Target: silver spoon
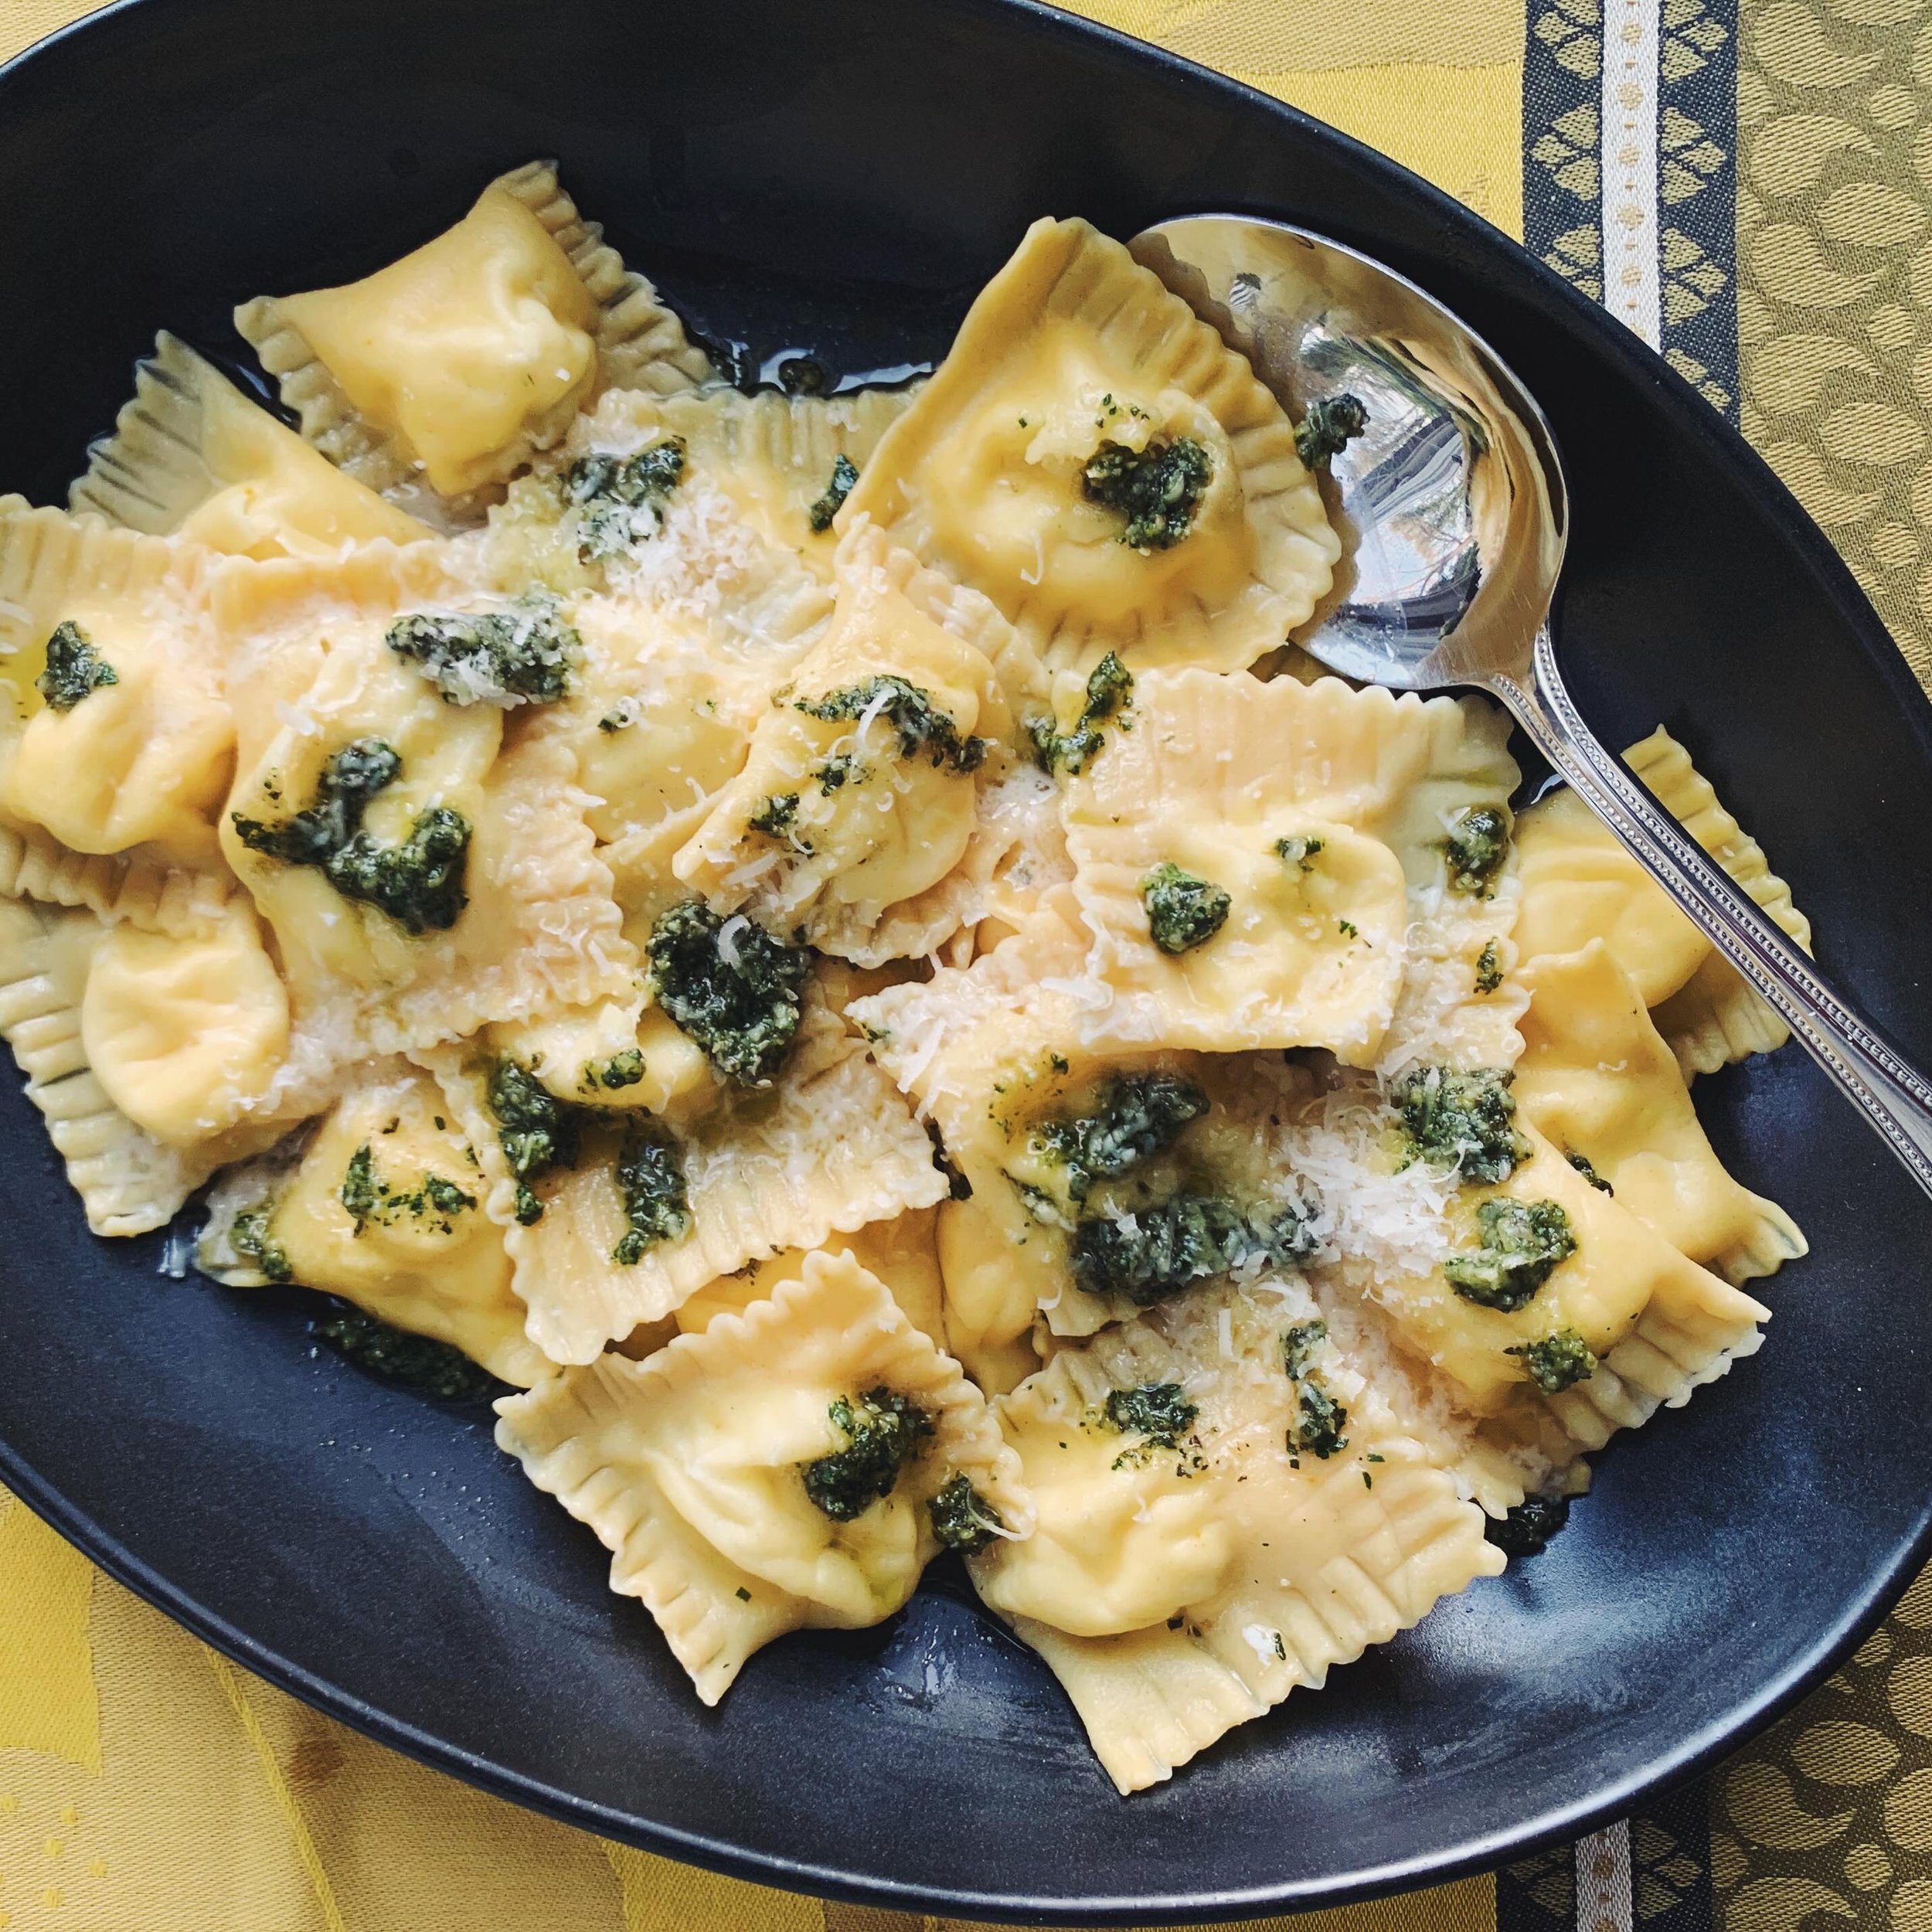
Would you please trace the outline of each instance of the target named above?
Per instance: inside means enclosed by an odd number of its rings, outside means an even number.
[[[1808,957],[1750,901],[1594,736],[1561,682],[1548,624],[1566,544],[1568,498],[1553,434],[1539,407],[1495,352],[1432,297],[1373,260],[1308,232],[1257,218],[1209,215],[1158,223],[1130,243],[1134,255],[1214,325],[1297,415],[1321,400],[1351,393],[1367,407],[1368,426],[1330,464],[1344,521],[1345,572],[1340,590],[1301,644],[1323,664],[1356,679],[1406,690],[1478,686],[1501,701],[1549,762],[1767,1002],[1932,1195],[1932,1086],[1825,984]]]

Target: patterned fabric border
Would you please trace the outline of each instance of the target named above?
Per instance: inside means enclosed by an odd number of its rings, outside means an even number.
[[[1526,15],[1524,90],[1525,244],[1662,352],[1716,407],[1735,417],[1737,406],[1734,239],[1736,111],[1732,87],[1736,32],[1735,0],[1531,0]]]

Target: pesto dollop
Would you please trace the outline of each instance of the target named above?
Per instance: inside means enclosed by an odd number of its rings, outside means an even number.
[[[964,1473],[955,1473],[927,1502],[928,1517],[934,1536],[942,1547],[973,1556],[987,1546],[1006,1526],[996,1509],[981,1495]]]
[[[1476,1212],[1481,1245],[1474,1250],[1446,1257],[1442,1270],[1459,1294],[1477,1304],[1514,1313],[1528,1304],[1559,1264],[1576,1251],[1577,1242],[1567,1213],[1558,1202],[1494,1199],[1481,1202]]]
[[[1231,909],[1231,896],[1208,879],[1188,872],[1171,861],[1165,861],[1141,881],[1141,893],[1154,943],[1162,952],[1176,955],[1204,944],[1223,927]]]
[[[1311,1211],[1301,1205],[1244,1209],[1225,1196],[1185,1191],[1128,1215],[1084,1219],[1073,1230],[1069,1258],[1075,1284],[1088,1293],[1121,1295],[1138,1305],[1151,1305],[1207,1278],[1260,1262],[1287,1267],[1311,1257],[1319,1247]]]
[[[1294,432],[1298,454],[1304,467],[1311,469],[1326,464],[1366,428],[1369,418],[1366,407],[1353,393],[1345,393],[1313,401]]]
[[[506,1162],[516,1182],[515,1216],[520,1225],[533,1226],[543,1216],[545,1207],[529,1183],[557,1168],[573,1165],[580,1152],[581,1116],[546,1089],[530,1070],[507,1056],[498,1058],[489,1068],[485,1089],[486,1102],[498,1124],[498,1139]]]
[[[75,622],[67,620],[57,624],[46,641],[44,668],[33,682],[49,709],[62,714],[70,711],[95,689],[120,682],[114,668],[100,657],[87,633]]]
[[[1522,1359],[1529,1380],[1546,1393],[1556,1394],[1594,1375],[1597,1359],[1580,1333],[1573,1328],[1566,1328],[1529,1343],[1508,1348],[1504,1352]]]
[[[859,481],[859,469],[842,451],[835,457],[830,478],[824,492],[811,503],[808,511],[808,520],[811,531],[821,533],[829,529],[838,510]]]
[[[338,1197],[354,1224],[353,1234],[359,1238],[372,1223],[380,1226],[394,1226],[405,1216],[438,1227],[445,1235],[454,1232],[454,1216],[478,1205],[475,1199],[450,1179],[427,1172],[417,1187],[407,1192],[395,1189],[381,1179],[376,1166],[371,1143],[365,1141],[352,1154]]]
[[[930,1416],[906,1397],[884,1386],[876,1386],[859,1396],[841,1396],[829,1406],[828,1417],[845,1440],[844,1447],[801,1466],[805,1492],[811,1502],[834,1521],[850,1522],[891,1493],[905,1464],[920,1455],[936,1425]]]
[[[1117,655],[1109,650],[1087,676],[1081,712],[1073,730],[1060,734],[1050,716],[1036,716],[1029,721],[1027,729],[1039,767],[1050,774],[1062,770],[1077,776],[1104,746],[1104,735],[1098,727],[1131,701],[1134,681]]]
[[[1140,1439],[1117,1454],[1108,1468],[1145,1468],[1158,1449],[1180,1449],[1200,1411],[1199,1403],[1190,1403],[1179,1382],[1145,1382],[1134,1389],[1110,1389],[1101,1408],[1101,1418],[1124,1436],[1138,1436]]]
[[[1118,540],[1142,552],[1168,549],[1183,540],[1191,531],[1200,499],[1212,478],[1212,462],[1207,451],[1194,438],[1183,435],[1166,442],[1152,439],[1140,451],[1111,439],[1102,442],[1082,470],[1082,492],[1086,499],[1119,513],[1124,521]]]
[[[582,641],[576,629],[560,619],[556,598],[539,592],[519,600],[505,609],[470,614],[420,612],[403,615],[386,633],[386,645],[434,684],[445,702],[461,706],[485,701],[502,705],[553,702],[568,694],[572,668],[582,656]]]
[[[273,1239],[270,1229],[274,1206],[264,1202],[243,1210],[234,1216],[228,1232],[228,1244],[238,1256],[253,1262],[261,1274],[271,1283],[286,1285],[294,1281],[294,1269],[285,1250]]]
[[[682,438],[673,437],[627,457],[594,454],[578,459],[563,473],[564,501],[579,512],[579,558],[586,563],[607,560],[653,537],[661,526],[666,503],[684,475],[687,447]]]
[[[444,1401],[479,1401],[489,1396],[499,1386],[493,1376],[451,1345],[400,1328],[351,1304],[342,1304],[336,1310],[311,1321],[311,1332],[355,1365],[381,1378]]]
[[[1450,889],[1466,896],[1487,898],[1492,895],[1495,878],[1508,857],[1511,836],[1511,819],[1505,809],[1480,806],[1464,811],[1451,827],[1444,845]]]
[[[1343,1433],[1348,1420],[1348,1410],[1332,1396],[1317,1376],[1308,1375],[1298,1384],[1298,1412],[1291,1434],[1291,1451],[1310,1454],[1324,1461],[1346,1449],[1349,1438]]]
[[[1515,1129],[1512,1071],[1497,1069],[1454,1070],[1436,1065],[1417,1068],[1397,1080],[1390,1094],[1417,1155],[1435,1165],[1459,1168],[1463,1180],[1492,1183],[1505,1180],[1529,1151],[1528,1141]]]
[[[1504,1519],[1485,1520],[1485,1538],[1512,1558],[1531,1556],[1542,1552],[1549,1540],[1566,1525],[1571,1503],[1567,1497],[1532,1495],[1509,1511]]]
[[[453,927],[468,902],[461,882],[471,832],[468,820],[448,806],[432,806],[417,814],[403,844],[381,846],[361,827],[368,803],[401,775],[402,761],[393,747],[378,738],[355,740],[330,755],[318,774],[311,803],[287,819],[271,825],[236,812],[230,815],[237,837],[247,849],[287,863],[317,867],[342,897],[370,904],[410,934]]]
[[[639,1127],[628,1133],[615,1161],[615,1176],[628,1226],[612,1253],[612,1259],[621,1266],[635,1265],[648,1247],[683,1234],[691,1223],[682,1153],[675,1143]]]
[[[748,919],[735,917],[727,944],[722,920],[700,900],[673,904],[657,918],[648,942],[650,982],[658,1003],[673,1022],[702,1049],[719,1072],[743,1085],[763,1084],[775,1073],[789,1049],[802,1019],[804,991],[813,957],[807,947],[784,945]]]
[[[1157,1070],[1112,1075],[1098,1088],[1091,1112],[1080,1117],[1062,1116],[1043,1121],[1029,1134],[1029,1150],[1063,1169],[1066,1198],[1076,1208],[1085,1203],[1097,1182],[1120,1175],[1174,1143],[1187,1126],[1209,1111],[1207,1096],[1198,1083],[1184,1076]]]
[[[867,716],[889,723],[896,734],[898,754],[903,759],[924,756],[933,767],[965,774],[978,769],[988,749],[988,740],[978,736],[961,736],[954,717],[934,702],[930,692],[895,673],[881,673],[832,691],[818,700],[795,699],[796,710],[827,723],[855,721]]]

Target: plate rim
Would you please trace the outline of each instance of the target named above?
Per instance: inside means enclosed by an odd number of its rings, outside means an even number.
[[[430,1767],[562,1823],[750,1883],[857,1903],[935,1910],[983,1920],[1090,1926],[1177,1923],[1339,1906],[1442,1884],[1583,1835],[1628,1814],[1644,1799],[1689,1779],[1756,1736],[1822,1682],[1877,1627],[1932,1554],[1932,1495],[1921,1508],[1918,1525],[1804,1657],[1674,1750],[1644,1760],[1589,1798],[1469,1839],[1448,1852],[1419,1855],[1344,1874],[1236,1890],[1056,1899],[869,1879],[627,1814],[503,1766],[376,1707],[250,1635],[140,1559],[35,1468],[0,1434],[0,1477],[12,1495],[121,1585],[236,1664],[364,1736]],[[1262,111],[1342,156],[1352,168],[1423,207],[1470,245],[1508,253],[1544,301],[1563,308],[1595,351],[1628,379],[1662,391],[1667,407],[1811,571],[1905,719],[1929,766],[1932,766],[1932,701],[1842,557],[1764,457],[1678,372],[1621,322],[1508,234],[1412,170],[1353,136],[1247,83],[1122,31],[1037,0],[925,0],[957,16],[1019,15],[1030,32],[1093,45],[1162,70],[1184,87]],[[191,12],[202,0],[112,0],[32,42],[0,65],[0,113],[19,76],[72,45],[110,37],[136,13]],[[895,13],[894,0],[867,0],[886,24]],[[1336,239],[1370,250],[1343,229]]]

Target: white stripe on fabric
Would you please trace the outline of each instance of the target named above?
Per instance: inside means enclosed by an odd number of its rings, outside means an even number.
[[[1603,21],[1600,155],[1604,306],[1655,349],[1661,340],[1658,136],[1661,0],[1604,0]]]
[[[1574,1845],[1576,1932],[1633,1932],[1634,1918],[1629,1826],[1627,1821],[1619,1821],[1604,1830],[1578,1840]]]

